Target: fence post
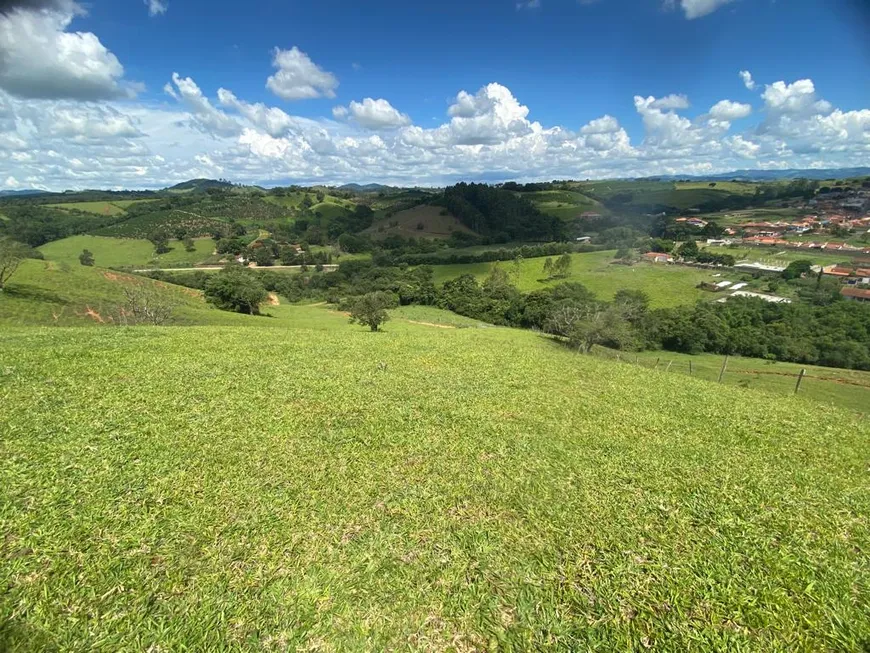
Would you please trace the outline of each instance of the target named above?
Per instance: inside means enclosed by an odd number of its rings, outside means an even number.
[[[689,375],[692,376],[693,374],[693,363],[690,359],[689,364]]]
[[[658,365],[660,361],[660,357],[657,357],[656,361],[654,365],[653,369],[657,369]]]
[[[724,359],[722,367],[718,378],[718,382],[721,383],[724,375],[727,368],[728,358],[727,354]]]
[[[806,369],[802,368],[799,375],[798,376],[794,393],[796,395],[798,394],[801,384],[802,381],[806,373]]]

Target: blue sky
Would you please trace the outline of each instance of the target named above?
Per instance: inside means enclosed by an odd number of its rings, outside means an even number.
[[[741,167],[814,167],[870,164],[870,11],[862,0],[597,0],[443,0],[438,2],[250,0],[246,2],[186,0],[0,0],[0,7],[12,6],[0,18],[0,88],[0,187],[157,187],[197,174],[261,183],[373,181],[437,184],[458,179],[524,179],[710,172]],[[747,84],[739,72],[748,70],[753,81]]]

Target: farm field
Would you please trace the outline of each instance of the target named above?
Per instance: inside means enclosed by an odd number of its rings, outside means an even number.
[[[870,636],[867,600],[868,495],[866,489],[866,425],[846,411],[575,354],[536,334],[508,329],[442,328],[395,319],[377,335],[319,307],[275,307],[281,319],[249,318],[267,327],[6,329],[1,330],[0,513],[3,524],[0,612],[7,616],[0,634],[3,650],[226,650],[230,649],[413,650],[859,650]],[[437,323],[438,314],[428,308],[418,321]]]
[[[145,213],[95,231],[93,235],[122,238],[145,239],[157,229],[168,230],[171,234],[176,228],[184,227],[192,237],[209,235],[215,231],[226,230],[227,222],[218,218],[207,217],[185,210],[169,210]]]
[[[389,235],[399,235],[405,238],[415,237],[449,238],[452,232],[456,231],[469,234],[474,233],[451,214],[442,215],[443,207],[427,205],[421,205],[395,213],[391,216],[376,220],[371,227],[363,231],[374,238],[385,237]]]
[[[78,258],[84,248],[89,249],[94,255],[96,265],[101,267],[154,266],[175,266],[200,263],[211,257],[214,250],[214,241],[210,238],[194,238],[195,252],[186,252],[182,243],[176,240],[170,240],[171,251],[161,255],[155,255],[154,245],[150,241],[143,239],[117,238],[84,235],[71,237],[43,245],[39,249],[48,260],[56,261],[76,266],[80,265]]]
[[[853,259],[854,255],[848,252],[828,253],[816,249],[796,250],[771,247],[711,247],[709,251],[733,255],[737,261],[747,260],[788,267],[789,263],[798,260],[809,260],[818,265],[828,265],[836,263],[847,263]]]
[[[723,377],[723,384],[790,396],[794,394],[797,378],[802,368],[806,370],[806,375],[801,383],[799,398],[811,402],[820,402],[846,409],[865,415],[870,415],[870,372],[806,365],[731,356],[728,360],[726,371]],[[659,368],[674,373],[688,375],[690,361],[692,365],[692,375],[696,378],[716,382],[722,367],[724,356],[716,354],[689,355],[666,351],[628,352],[618,352],[604,348],[596,348],[596,354],[612,360],[618,355],[627,365],[636,361],[646,367],[654,367],[657,360]]]
[[[610,212],[599,202],[576,191],[540,191],[536,192],[516,193],[534,203],[541,212],[558,217],[565,220],[575,218],[584,212],[591,211],[607,214]]]
[[[52,204],[46,205],[50,207],[71,210],[77,210],[92,213],[99,215],[120,215],[126,213],[125,209],[132,205],[142,203],[156,201],[149,199],[141,200],[94,201],[88,202],[72,202]]]
[[[642,290],[648,294],[653,307],[668,307],[703,300],[712,300],[714,296],[695,287],[701,282],[728,279],[734,280],[741,276],[722,272],[722,277],[714,278],[712,271],[682,266],[670,266],[661,264],[639,263],[633,266],[613,265],[614,250],[589,253],[571,254],[572,264],[569,276],[565,278],[546,280],[542,270],[546,257],[522,260],[519,277],[513,281],[522,292],[530,291],[565,282],[578,282],[583,284],[601,299],[610,300],[619,289]],[[513,262],[500,262],[433,266],[435,282],[439,284],[465,274],[472,274],[480,280],[484,279],[495,265],[499,265],[508,272],[513,272]]]

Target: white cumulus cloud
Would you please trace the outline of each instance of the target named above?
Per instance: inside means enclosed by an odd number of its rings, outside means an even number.
[[[0,15],[0,88],[20,97],[31,98],[72,98],[82,100],[96,100],[134,96],[142,89],[141,85],[124,82],[124,69],[117,57],[106,48],[95,34],[88,32],[71,32],[67,30],[76,16],[84,12],[75,2],[59,2],[46,8],[30,10],[18,8]]]
[[[729,122],[749,116],[752,112],[752,105],[740,103],[727,100],[723,100],[712,106],[709,112],[714,119]]]
[[[277,48],[274,50],[273,65],[278,71],[268,78],[266,86],[275,94],[285,100],[291,100],[310,99],[322,97],[334,98],[336,89],[339,83],[335,75],[322,69],[311,60],[308,55],[294,46],[289,50],[282,50]]]
[[[386,99],[378,99],[366,98],[361,102],[352,101],[348,108],[336,107],[333,111],[333,116],[339,119],[349,117],[365,129],[376,130],[393,129],[410,125],[411,121],[409,116],[398,111]]]

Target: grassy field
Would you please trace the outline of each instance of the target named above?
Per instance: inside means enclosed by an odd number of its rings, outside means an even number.
[[[474,233],[451,214],[442,215],[443,207],[424,204],[398,212],[389,217],[378,219],[364,232],[376,238],[391,235],[399,235],[405,238],[415,237],[442,238],[447,238],[455,231],[466,233]]]
[[[279,307],[281,316],[262,328],[0,329],[0,478],[0,587],[0,651],[253,650],[860,651],[870,639],[868,548],[867,427],[845,411],[577,355],[533,333],[505,329],[442,328],[396,319],[377,335],[319,307]],[[439,315],[430,309],[414,316],[435,324]]]
[[[573,254],[570,274],[567,278],[546,280],[543,271],[544,258],[527,259],[522,261],[519,277],[513,280],[521,291],[530,291],[565,282],[578,282],[584,284],[601,299],[608,300],[620,289],[631,289],[642,290],[648,294],[654,307],[668,307],[713,298],[712,294],[695,288],[702,281],[737,279],[740,275],[727,274],[715,279],[711,271],[682,266],[671,266],[660,264],[640,263],[630,267],[612,264],[614,251]],[[467,273],[473,274],[479,279],[483,280],[497,263],[434,265],[435,281],[439,284]],[[509,272],[513,271],[513,262],[504,262],[497,264]]]
[[[234,325],[251,323],[249,318],[215,309],[207,305],[197,291],[105,269],[50,261],[29,260],[24,262],[0,295],[0,326],[53,325],[63,326],[112,324],[125,302],[124,287],[141,284],[158,289],[168,302],[174,305],[173,322],[179,324]]]
[[[78,258],[83,249],[87,248],[94,254],[95,262],[99,267],[149,266],[167,266],[187,264],[193,265],[209,258],[214,250],[214,241],[210,238],[194,239],[195,252],[186,252],[182,243],[176,240],[170,241],[171,251],[161,255],[155,254],[154,246],[150,241],[143,239],[117,238],[84,235],[72,237],[46,244],[39,248],[46,259],[79,266]]]
[[[750,247],[711,247],[710,251],[734,256],[737,261],[747,260],[761,262],[772,265],[787,266],[792,262],[798,260],[809,260],[818,265],[828,265],[836,263],[848,263],[855,257],[851,253],[826,253],[818,249],[795,250],[770,247]]]
[[[801,383],[799,397],[809,402],[821,402],[847,409],[863,415],[870,415],[870,372],[805,365],[730,356],[722,382],[727,385],[748,388],[783,395],[793,395],[800,370],[806,368],[806,375]],[[725,357],[716,354],[688,355],[665,351],[657,351],[636,353],[615,351],[598,347],[596,354],[613,360],[619,355],[621,360],[655,368],[657,360],[660,369],[686,375],[690,373],[689,362],[693,377],[717,382]]]
[[[591,211],[607,214],[608,210],[595,200],[575,191],[538,191],[540,192],[519,193],[517,194],[534,203],[541,212],[567,220],[577,217],[584,212]]]
[[[99,215],[120,215],[126,213],[125,209],[134,204],[156,201],[148,199],[149,200],[129,200],[107,201],[75,202],[52,204],[46,205],[55,208],[83,211]]]

